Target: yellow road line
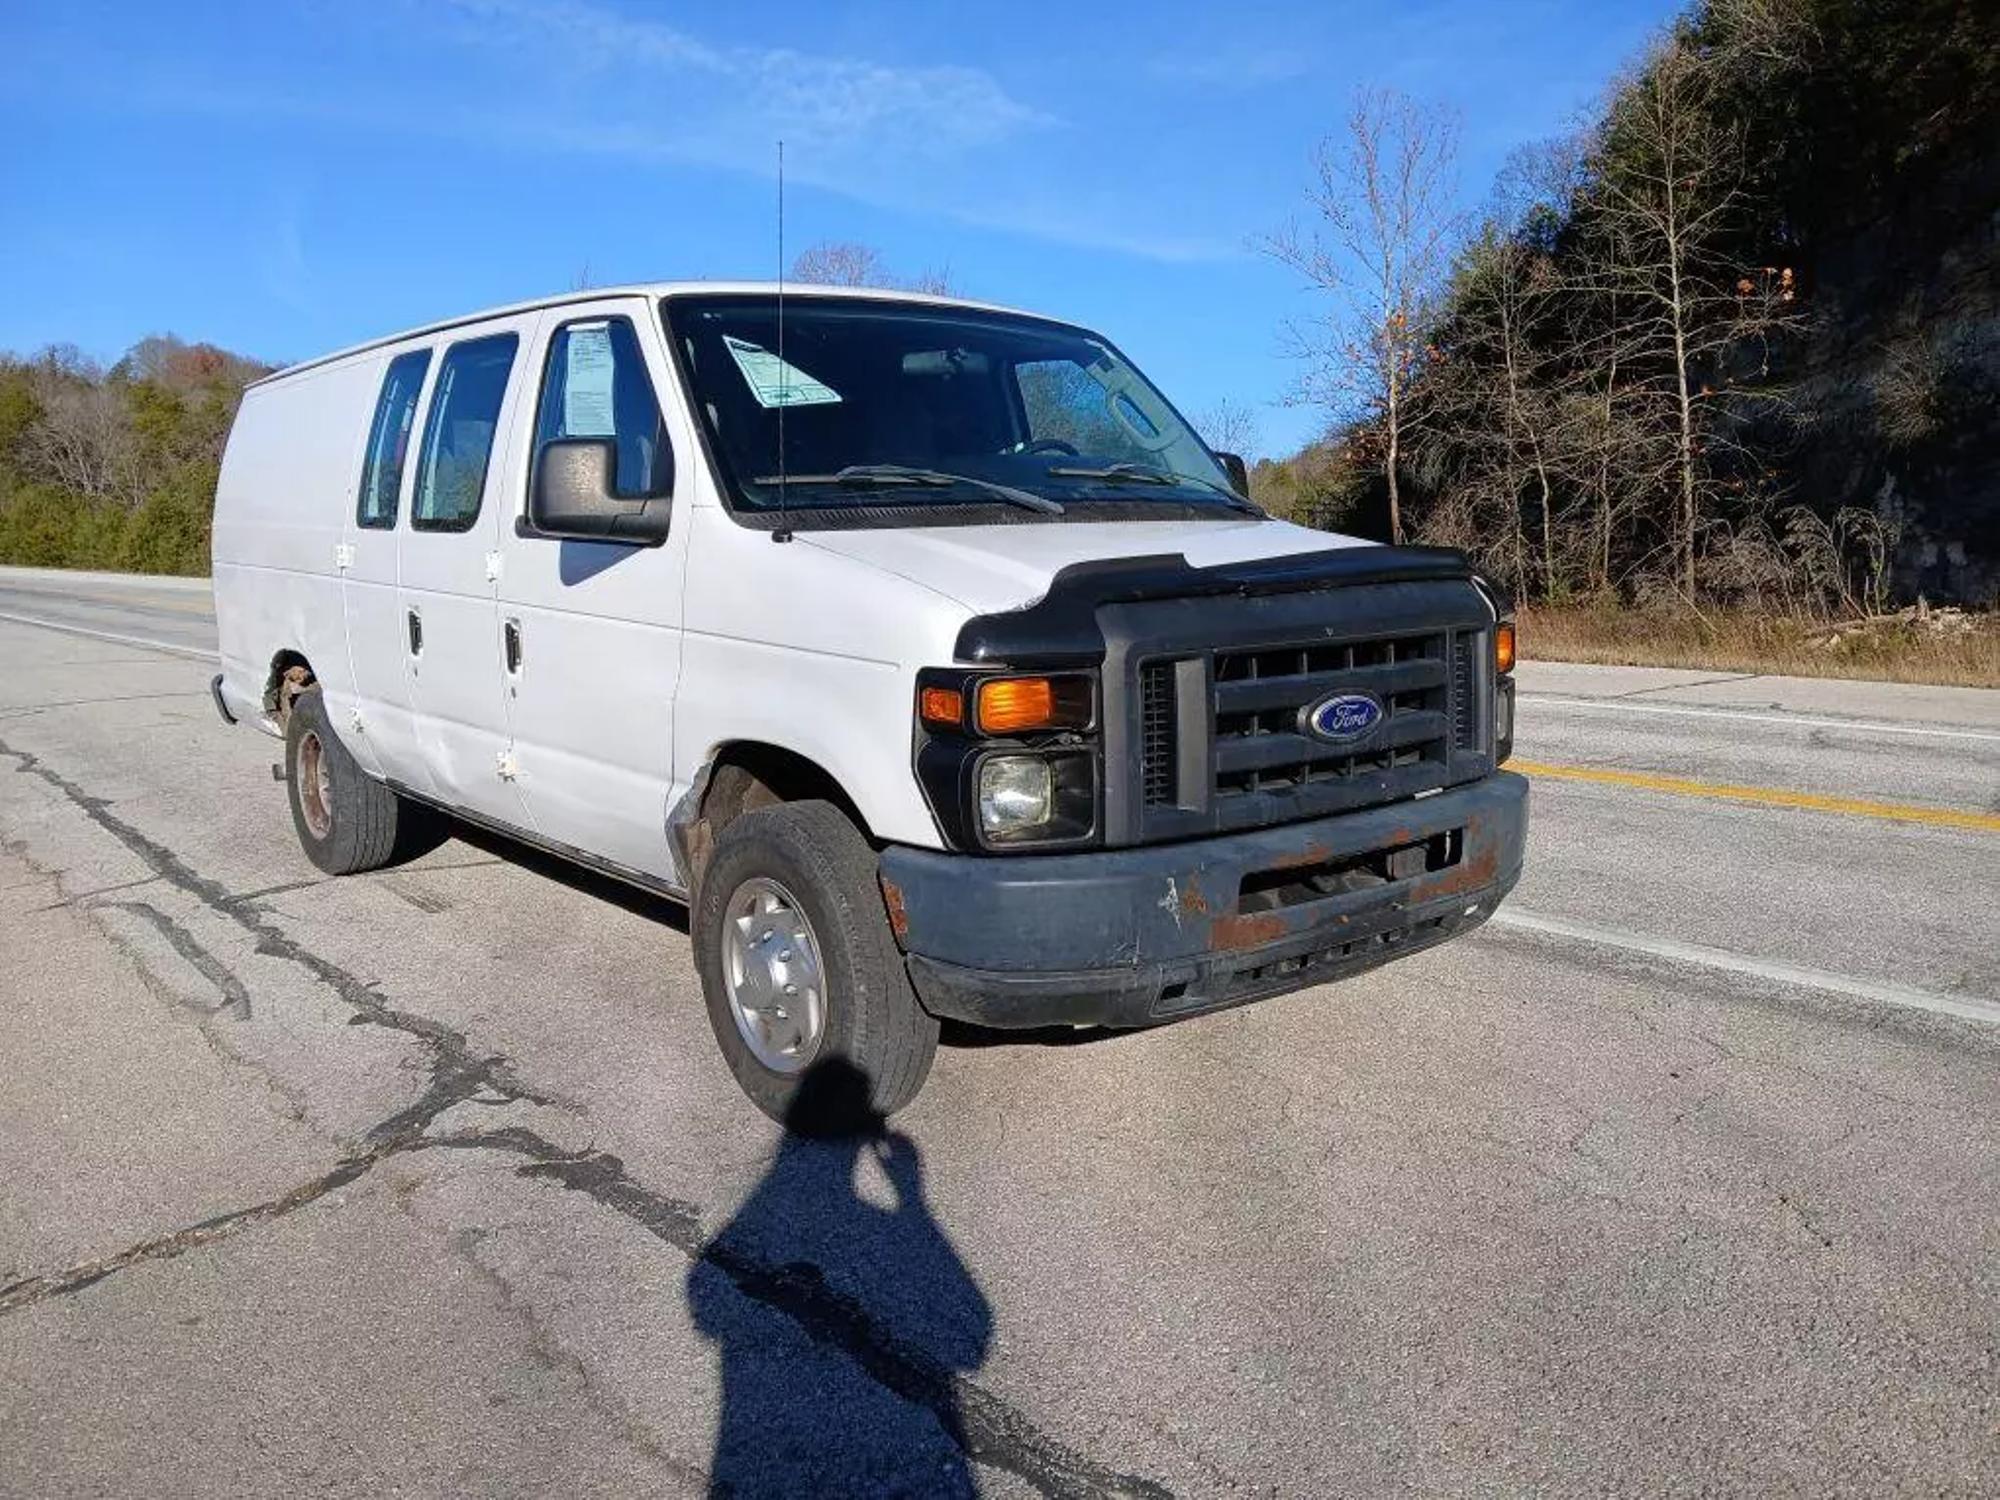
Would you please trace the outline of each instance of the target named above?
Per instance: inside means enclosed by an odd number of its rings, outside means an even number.
[[[2000,833],[2000,815],[1750,786],[1723,784],[1649,773],[1540,763],[1511,759],[1507,767],[1537,778],[1575,781],[1848,816],[1867,817],[1932,826],[1958,828]]]

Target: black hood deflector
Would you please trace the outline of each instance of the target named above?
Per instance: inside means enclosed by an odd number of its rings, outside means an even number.
[[[1173,598],[1264,595],[1373,583],[1472,579],[1475,570],[1466,555],[1454,549],[1431,547],[1389,547],[1365,545],[1196,568],[1178,553],[1081,562],[1059,570],[1043,598],[1018,610],[975,617],[964,624],[955,643],[957,660],[980,663],[1088,664],[1102,660],[1106,644],[1095,613],[1103,605]]]

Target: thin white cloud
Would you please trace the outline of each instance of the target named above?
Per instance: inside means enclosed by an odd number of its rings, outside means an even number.
[[[829,147],[887,146],[932,154],[993,144],[1056,123],[1051,116],[1012,97],[996,80],[982,70],[952,65],[898,66],[782,48],[716,47],[662,22],[631,18],[582,0],[452,0],[452,6],[468,23],[457,35],[478,45],[525,51],[547,65],[553,48],[561,65],[606,75],[626,74],[697,91],[692,98],[675,89],[623,99],[628,104],[652,96],[664,107],[656,121],[669,135],[700,138],[741,132],[790,133]]]
[[[962,223],[1069,245],[1168,262],[1221,261],[1241,254],[1235,242],[1146,225],[1144,213],[1091,214],[1064,207],[1039,179],[1009,194],[992,188],[1010,164],[997,150],[1027,137],[1060,132],[1063,121],[1015,97],[983,70],[955,65],[902,66],[782,48],[721,47],[658,21],[631,18],[588,0],[450,0],[462,24],[451,33],[463,44],[506,60],[534,59],[533,108],[514,104],[500,133],[517,144],[658,161],[683,161],[764,174],[773,170],[775,141],[786,140],[788,171],[795,181],[893,210],[938,213]]]
[[[255,251],[255,263],[258,279],[268,293],[294,310],[307,311],[313,307],[315,277],[307,257],[302,229],[302,208],[298,195],[287,191],[269,216],[269,233]]]
[[[291,80],[232,73],[213,58],[134,57],[61,82],[70,102],[270,123],[280,119],[473,143],[491,149],[616,157],[642,164],[689,166],[769,177],[782,138],[791,181],[884,209],[1079,248],[1171,263],[1226,261],[1243,253],[1233,238],[1209,237],[1152,203],[1130,201],[1118,176],[1092,181],[1091,162],[1064,121],[1013,95],[989,72],[960,65],[897,65],[774,47],[721,46],[659,21],[631,18],[592,0],[429,0],[400,10],[393,24],[370,24],[382,78],[355,76],[354,87],[333,87],[309,68]],[[413,109],[397,72],[414,65],[438,84],[424,108]],[[352,11],[329,10],[321,16],[344,31],[365,25]],[[298,267],[281,240],[272,265]]]

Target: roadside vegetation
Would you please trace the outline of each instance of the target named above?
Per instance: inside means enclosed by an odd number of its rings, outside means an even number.
[[[1462,547],[1523,604],[1529,656],[2000,684],[2000,237],[2000,10],[1968,0],[1696,0],[1568,135],[1516,153],[1479,215],[1456,214],[1456,121],[1392,90],[1365,90],[1304,163],[1301,212],[1254,243],[1299,278],[1314,310],[1281,333],[1299,368],[1293,399],[1321,415],[1320,436],[1292,455],[1259,457],[1251,471],[1252,496],[1277,515],[1370,537]],[[204,573],[215,471],[240,388],[268,366],[211,346],[155,336],[106,370],[70,348],[0,361],[0,562]],[[799,281],[953,292],[949,269],[900,274],[871,245],[825,240],[799,254],[789,271]],[[1256,411],[1226,399],[1195,418],[1213,446],[1250,455],[1258,448]]]
[[[210,516],[221,451],[243,385],[270,367],[204,344],[189,345],[169,336],[144,339],[107,371],[72,348],[51,348],[28,360],[0,359],[0,563],[197,575],[208,572]]]
[[[1638,608],[1616,605],[1524,605],[1520,607],[1521,653],[1526,660],[1695,668],[1720,671],[2000,688],[2000,612],[1912,606],[1878,619],[1825,621],[1739,610],[1692,611],[1674,608]]]
[[[1968,0],[1698,0],[1570,135],[1517,153],[1472,222],[1449,215],[1456,121],[1412,99],[1368,91],[1309,161],[1300,217],[1258,241],[1311,292],[1315,312],[1285,332],[1301,373],[1294,399],[1324,413],[1323,435],[1297,453],[1255,465],[1252,494],[1268,508],[1316,525],[1467,549],[1545,624],[1527,643],[1543,655],[1930,675],[1968,652],[1991,658],[1991,623],[1954,634],[1880,619],[1920,600],[1989,610],[2000,596],[2000,244],[1991,231],[2000,178],[2000,10]]]

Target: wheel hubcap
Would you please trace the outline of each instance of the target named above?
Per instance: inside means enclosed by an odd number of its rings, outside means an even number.
[[[308,731],[300,738],[297,766],[300,802],[306,824],[315,838],[324,839],[331,834],[333,821],[331,810],[332,798],[331,779],[323,744],[316,733]]]
[[[820,1047],[825,1027],[825,989],[822,963],[815,936],[802,908],[787,890],[775,880],[759,877],[742,882],[730,898],[724,914],[723,977],[735,1024],[757,1061],[775,1072],[793,1075],[810,1064]]]

